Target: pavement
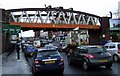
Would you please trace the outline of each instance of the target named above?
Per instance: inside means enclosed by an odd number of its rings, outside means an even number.
[[[0,55],[0,76],[19,76],[17,75],[22,76],[27,76],[25,75],[30,76],[31,76],[31,72],[30,67],[29,67],[27,62],[25,58],[24,59],[24,55],[22,51],[20,51],[20,59],[17,59],[17,55],[15,50],[14,52],[12,52],[7,58],[8,52],[6,52]]]

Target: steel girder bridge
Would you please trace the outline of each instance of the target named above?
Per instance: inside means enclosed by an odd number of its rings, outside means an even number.
[[[8,19],[8,22],[12,25],[17,25],[21,26],[21,29],[24,30],[32,29],[34,30],[38,30],[42,29],[47,30],[62,30],[60,31],[73,29],[75,28],[78,27],[81,29],[100,29],[101,23],[100,24],[101,18],[102,17],[95,15],[79,11],[74,11],[73,8],[65,9],[62,8],[64,7],[58,7],[54,8],[50,7],[45,7],[47,8],[29,8],[15,9],[5,10],[5,14]]]

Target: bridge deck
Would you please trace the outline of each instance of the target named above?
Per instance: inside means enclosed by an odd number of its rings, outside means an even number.
[[[38,29],[42,29],[46,28],[47,30],[47,28],[51,29],[49,28],[54,29],[52,28],[61,29],[72,29],[73,27],[73,29],[77,27],[78,27],[82,29],[100,29],[100,26],[98,25],[92,25],[78,24],[48,24],[34,23],[26,23],[14,22],[10,22],[11,25],[18,25],[22,27],[20,28],[33,28],[33,29],[37,28]]]

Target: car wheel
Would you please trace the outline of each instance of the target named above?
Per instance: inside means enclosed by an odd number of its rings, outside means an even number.
[[[72,63],[70,57],[68,57],[67,60],[68,60],[68,64],[71,65]]]
[[[88,65],[86,61],[84,61],[83,64],[83,68],[84,70],[88,70]]]
[[[113,61],[116,62],[120,61],[119,60],[119,57],[116,55],[113,56]]]
[[[111,64],[107,64],[105,67],[109,69],[112,67],[112,62]]]

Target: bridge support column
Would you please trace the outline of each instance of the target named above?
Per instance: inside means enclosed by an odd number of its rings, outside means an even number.
[[[101,29],[102,33],[101,37],[102,35],[102,40],[110,40],[110,28],[109,30],[110,26],[110,22],[109,21],[110,17],[102,17],[101,24]]]

